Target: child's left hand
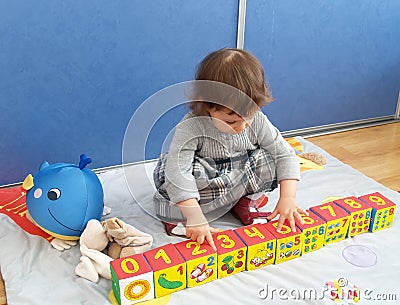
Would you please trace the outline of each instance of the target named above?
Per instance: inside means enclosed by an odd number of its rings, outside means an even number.
[[[280,232],[284,223],[286,219],[289,221],[290,227],[293,232],[296,232],[295,219],[296,217],[302,225],[304,223],[300,214],[301,213],[308,215],[308,213],[300,208],[297,203],[295,197],[280,197],[280,198],[274,210],[271,215],[267,217],[268,220],[272,220],[274,218],[279,214],[280,216],[278,221],[277,232]]]

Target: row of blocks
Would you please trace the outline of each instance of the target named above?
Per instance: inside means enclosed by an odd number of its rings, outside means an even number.
[[[212,235],[217,249],[216,253],[206,242],[202,244],[189,240],[174,244],[168,244],[143,253],[111,261],[112,286],[115,297],[121,305],[132,304],[163,296],[188,287],[193,287],[246,270],[252,270],[272,264],[276,264],[293,259],[327,245],[368,231],[373,232],[390,227],[393,222],[396,206],[391,200],[377,192],[359,197],[349,197],[312,207],[308,210],[309,215],[301,215],[304,223],[295,222],[299,230],[292,232],[286,221],[280,233],[276,231],[278,220],[262,224],[255,224],[233,230],[227,230]]]

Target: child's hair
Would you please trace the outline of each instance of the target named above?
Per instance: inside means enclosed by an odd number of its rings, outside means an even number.
[[[253,113],[259,109],[264,105],[272,101],[271,93],[265,79],[264,69],[258,59],[249,52],[242,49],[224,48],[213,52],[206,56],[201,62],[198,67],[196,75],[196,80],[201,80],[218,82],[226,84],[238,89],[247,95],[248,105],[236,105],[235,101],[228,107],[234,110],[243,109],[239,112],[250,114]],[[197,99],[188,105],[196,115],[208,115],[208,110],[214,108],[219,109],[225,107],[217,103]],[[252,98],[249,101],[248,97]],[[255,101],[252,104],[251,100]]]

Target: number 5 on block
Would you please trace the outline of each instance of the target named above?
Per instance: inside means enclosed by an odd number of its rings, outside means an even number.
[[[217,257],[216,253],[212,248],[206,241],[202,244],[192,241],[184,241],[174,245],[179,252],[183,257],[186,262],[187,278],[187,287],[194,287],[215,280],[217,277]]]

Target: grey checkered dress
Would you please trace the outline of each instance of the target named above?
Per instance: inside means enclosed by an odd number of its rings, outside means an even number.
[[[276,188],[281,179],[299,179],[299,163],[292,149],[268,120],[265,115],[260,112],[255,118],[251,126],[241,133],[236,135],[228,135],[217,130],[209,118],[199,119],[190,113],[181,122],[176,128],[174,138],[171,144],[169,153],[161,155],[153,174],[156,190],[154,197],[155,210],[160,219],[166,221],[183,221],[184,217],[176,203],[191,198],[196,198],[205,215],[216,212],[221,215],[225,213],[243,196],[264,191],[270,191]]]

